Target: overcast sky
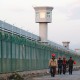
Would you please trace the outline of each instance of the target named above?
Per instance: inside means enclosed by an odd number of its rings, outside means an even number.
[[[79,48],[80,50],[80,0],[0,0],[0,20],[2,20],[7,22],[11,24],[13,24],[18,27],[35,34],[39,35],[39,27],[38,23],[35,23],[35,12],[33,7],[38,6],[50,6],[54,7],[53,11],[52,12],[52,23],[49,23],[48,26],[48,39],[52,41],[62,45],[62,41],[70,41],[70,49],[74,49]]]

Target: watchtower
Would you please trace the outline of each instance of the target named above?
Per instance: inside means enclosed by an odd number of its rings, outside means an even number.
[[[38,23],[39,23],[39,35],[41,39],[41,42],[47,42],[47,35],[48,23],[51,23],[52,21],[52,13],[53,7],[34,7],[35,11],[35,22]]]
[[[65,41],[63,42],[62,42],[64,47],[68,49],[69,49],[69,43],[71,42]]]

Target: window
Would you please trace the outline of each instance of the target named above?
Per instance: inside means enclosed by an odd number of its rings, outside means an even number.
[[[47,12],[47,17],[50,18],[50,12]]]
[[[39,12],[36,12],[36,17],[39,17]]]
[[[67,47],[66,45],[65,47]]]
[[[45,12],[40,12],[40,18],[45,18]]]

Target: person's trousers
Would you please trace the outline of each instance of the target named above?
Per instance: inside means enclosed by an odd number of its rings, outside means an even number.
[[[66,72],[66,65],[63,65],[63,74],[67,73]]]
[[[62,72],[62,66],[59,66],[58,69],[58,74],[61,74]]]
[[[73,66],[69,66],[69,74],[72,74],[73,68]]]
[[[52,66],[54,67],[50,67],[50,72],[52,77],[54,77],[56,73],[56,66]]]

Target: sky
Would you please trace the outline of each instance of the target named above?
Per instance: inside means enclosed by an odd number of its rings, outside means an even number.
[[[70,49],[74,50],[76,49],[80,49],[80,36],[79,38],[80,32],[80,0],[0,0],[0,20],[7,22],[18,27],[35,34],[38,35],[39,35],[39,24],[37,23],[35,23],[35,14],[34,7],[37,6],[50,6],[54,7],[53,11],[52,12],[52,23],[49,23],[48,26],[48,40],[50,40],[61,45],[62,45],[63,40],[64,41],[70,41]]]

